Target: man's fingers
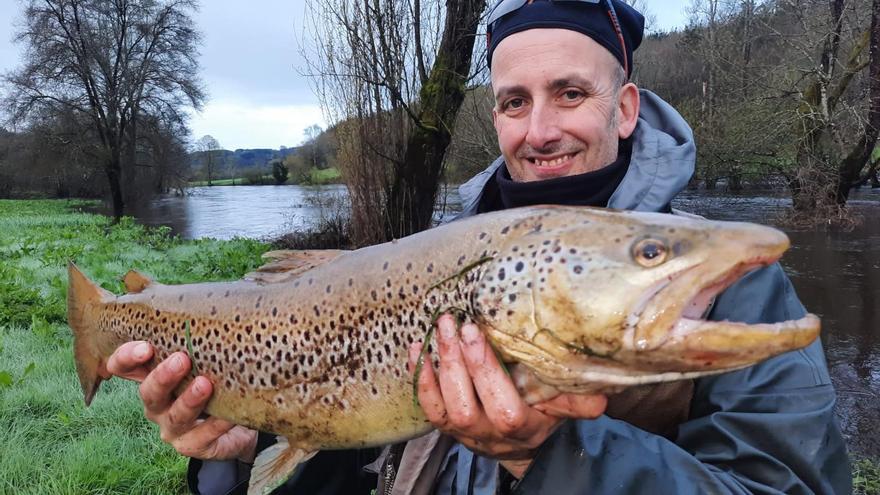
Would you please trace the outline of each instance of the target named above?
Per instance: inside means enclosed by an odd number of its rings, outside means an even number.
[[[557,417],[562,418],[595,419],[604,413],[607,405],[607,397],[603,395],[563,394],[548,401],[534,405],[534,408],[546,414]]]
[[[483,413],[477,398],[460,346],[455,320],[450,315],[443,315],[437,322],[437,338],[439,354],[439,384],[449,421],[456,428],[463,430],[476,426]]]
[[[178,351],[162,362],[151,372],[145,377],[139,388],[141,398],[144,404],[146,416],[151,420],[157,415],[165,410],[172,403],[174,391],[190,370],[190,363],[187,355]]]
[[[475,324],[469,323],[462,326],[462,351],[468,371],[483,407],[490,421],[504,434],[514,434],[523,429],[529,421],[529,409],[520,396],[511,379],[498,361],[493,350]]]
[[[109,375],[101,377],[107,379],[112,375],[131,380],[140,382],[145,378],[150,371],[148,364],[153,356],[153,349],[151,345],[142,341],[131,341],[123,344],[117,348],[107,361],[106,365],[106,369]]]
[[[211,381],[202,376],[195,378],[182,394],[172,403],[167,412],[163,427],[163,434],[171,438],[179,437],[193,428],[198,417],[202,412],[212,393]]]
[[[444,427],[447,421],[447,414],[442,395],[438,386],[429,355],[425,357],[425,362],[418,377],[414,377],[417,381],[417,390],[419,403],[428,420],[436,427],[440,428]],[[409,353],[410,366],[415,373],[416,363],[422,349],[422,344],[415,343],[410,346]]]
[[[189,457],[206,458],[224,457],[229,453],[218,452],[218,440],[225,435],[236,426],[235,424],[212,416],[200,422],[187,432],[179,436],[171,442],[175,448],[181,454]]]

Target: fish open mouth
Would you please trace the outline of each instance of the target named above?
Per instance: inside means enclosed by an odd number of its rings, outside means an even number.
[[[774,355],[779,349],[801,347],[811,343],[819,333],[819,319],[809,314],[799,319],[773,323],[750,324],[745,322],[715,321],[706,319],[716,297],[748,273],[776,262],[781,257],[781,253],[755,257],[732,265],[720,273],[708,273],[699,265],[685,269],[656,284],[645,292],[627,321],[625,341],[637,353],[662,351],[679,366],[689,362],[692,368],[715,368],[720,365],[741,366],[740,362],[753,361],[756,354]]]

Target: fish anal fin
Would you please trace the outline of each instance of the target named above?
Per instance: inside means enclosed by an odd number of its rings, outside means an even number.
[[[278,442],[261,452],[256,458],[252,470],[247,495],[267,495],[284,483],[292,476],[297,466],[315,455],[318,451],[308,451],[291,446],[289,441],[283,437],[278,437]]]
[[[263,254],[263,258],[270,262],[243,276],[245,280],[263,283],[274,283],[283,282],[295,278],[303,273],[332,260],[347,252],[343,250],[275,250]]]
[[[122,279],[128,293],[138,293],[143,291],[147,287],[155,283],[153,280],[140,272],[134,270],[130,270]]]

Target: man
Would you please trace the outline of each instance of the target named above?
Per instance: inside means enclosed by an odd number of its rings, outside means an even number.
[[[636,389],[611,397],[566,395],[533,407],[525,405],[476,326],[465,324],[459,330],[448,316],[438,322],[439,371],[425,367],[418,378],[419,403],[438,431],[404,445],[389,447],[372,467],[379,471],[380,493],[492,494],[497,492],[573,494],[642,493],[849,493],[851,483],[844,445],[832,412],[834,397],[820,342],[741,371],[697,380]],[[669,212],[671,199],[685,186],[693,171],[695,154],[691,131],[681,117],[659,98],[628,83],[633,50],[642,42],[643,17],[622,2],[501,0],[490,14],[488,54],[496,103],[493,116],[503,157],[461,188],[465,215],[531,204],[559,203]],[[152,354],[149,345],[131,342],[119,348],[107,365],[112,374],[140,380],[147,417],[160,425],[162,438],[183,454],[204,460],[191,463],[190,487],[202,493],[224,493],[247,480],[248,463],[272,438],[213,418],[197,419],[211,393],[211,384],[201,376],[175,400],[171,393],[190,369],[184,353],[173,356],[150,372],[145,366]],[[774,322],[800,317],[804,311],[779,265],[752,273],[717,297],[708,318],[750,322]],[[308,462],[282,490],[291,493],[349,493],[366,489],[356,473],[365,451],[334,452]],[[420,348],[412,347],[410,367]]]

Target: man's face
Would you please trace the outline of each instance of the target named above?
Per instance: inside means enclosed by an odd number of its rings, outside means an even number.
[[[496,104],[492,114],[500,146],[512,180],[526,182],[579,174],[599,169],[612,163],[617,157],[618,139],[630,136],[634,122],[621,107],[620,96],[619,63],[605,48],[581,33],[564,29],[531,29],[508,36],[497,46],[492,58],[491,77]],[[638,105],[636,94],[636,115]]]

